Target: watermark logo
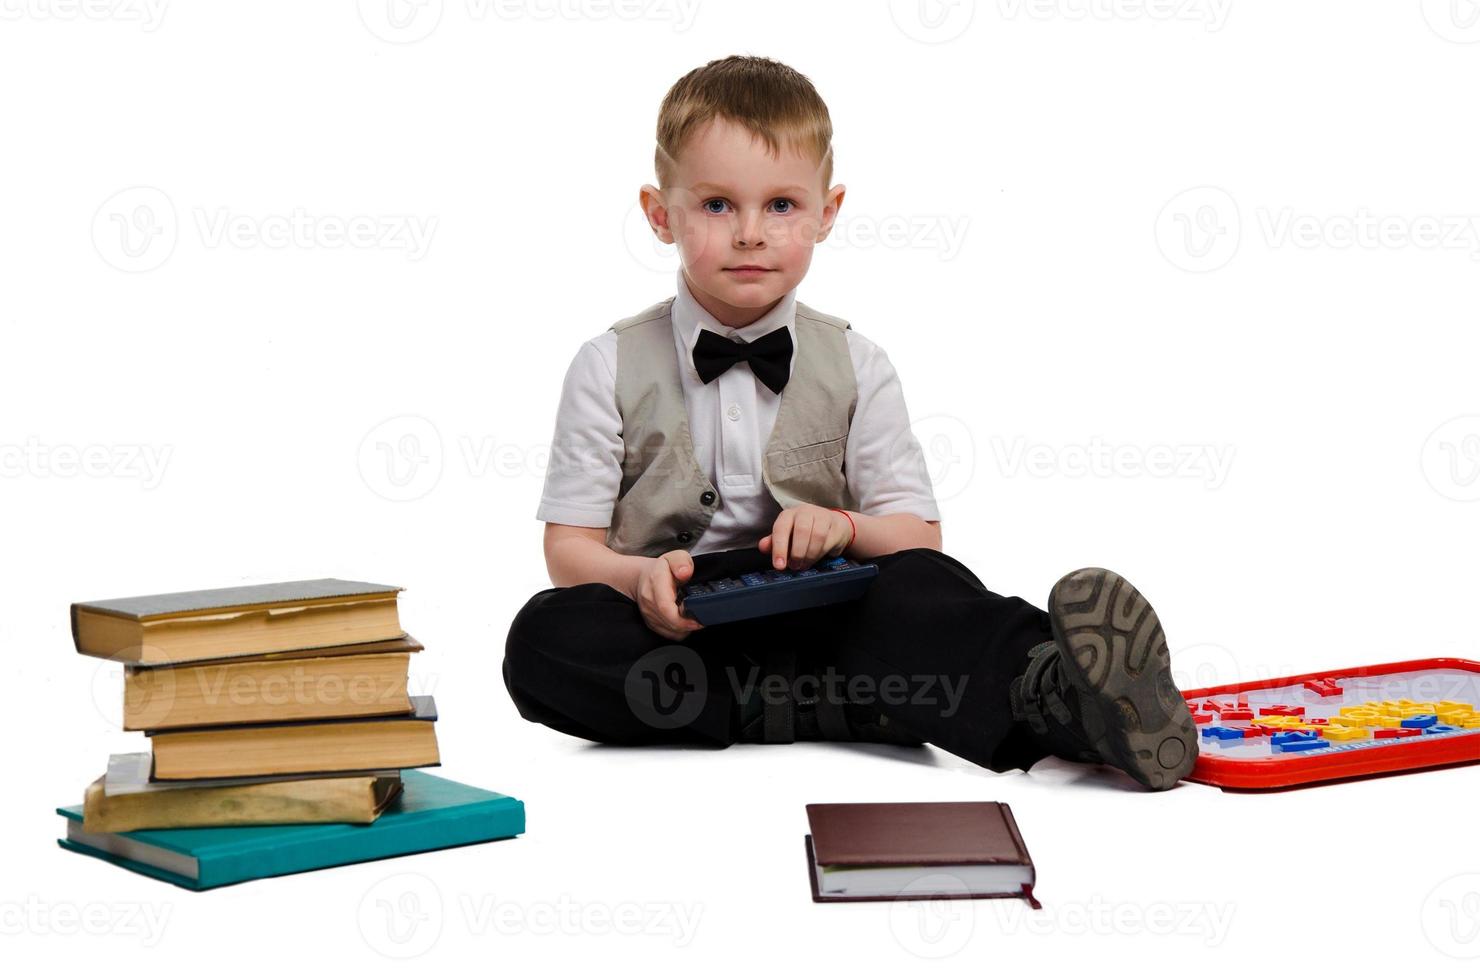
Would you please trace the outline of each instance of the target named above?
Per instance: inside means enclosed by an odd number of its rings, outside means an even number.
[[[1421,455],[1421,466],[1425,479],[1436,492],[1449,499],[1464,502],[1480,501],[1480,415],[1468,415],[1450,419],[1436,428],[1425,441]]]
[[[442,933],[444,914],[442,893],[435,882],[422,873],[406,872],[386,877],[367,890],[359,903],[357,919],[361,936],[369,947],[383,956],[394,959],[408,959],[422,955],[435,945]]]
[[[891,444],[888,457],[896,475],[916,474],[923,466],[937,501],[952,499],[965,491],[973,480],[977,466],[977,453],[972,429],[962,420],[952,415],[938,414],[923,417],[912,421],[909,429],[900,432]]]
[[[32,435],[22,444],[0,444],[0,478],[69,479],[80,478],[136,480],[144,490],[155,490],[162,482],[174,449],[172,445],[155,446],[143,444],[92,444],[84,445],[44,443]]]
[[[889,0],[889,13],[897,29],[912,40],[923,43],[936,44],[948,42],[964,34],[971,24],[975,10],[975,3],[970,0]]]
[[[1480,42],[1480,3],[1475,0],[1420,0],[1420,6],[1424,20],[1435,34],[1447,41],[1464,44]]]
[[[1220,489],[1228,478],[1235,451],[1234,446],[1156,444],[1145,446],[1130,444],[1112,444],[1096,436],[1086,444],[1063,445],[1031,444],[1021,437],[1009,440],[995,435],[992,440],[992,452],[1000,473],[1005,477],[1056,478],[1179,479],[1200,482],[1209,490]]]
[[[72,21],[81,20],[138,24],[142,31],[149,33],[157,29],[163,22],[168,0],[3,0],[0,4],[0,20],[13,21],[27,20],[42,21]]]
[[[34,935],[76,936],[78,935],[135,937],[143,947],[154,947],[159,943],[173,913],[173,905],[164,903],[47,901],[30,894],[24,900],[0,902],[0,936]]]
[[[1303,212],[1292,206],[1257,206],[1252,209],[1253,220],[1245,227],[1241,206],[1226,189],[1208,186],[1182,191],[1164,204],[1155,221],[1155,238],[1158,249],[1171,265],[1192,273],[1214,272],[1228,264],[1239,251],[1246,230],[1252,232],[1248,239],[1270,249],[1389,251],[1412,249],[1465,253],[1471,261],[1480,261],[1480,216],[1464,214],[1382,214],[1361,206],[1346,212],[1318,214]]]
[[[440,23],[443,13],[443,0],[358,0],[357,7],[360,20],[374,36],[389,43],[408,44],[419,41],[430,35]]]
[[[323,214],[299,206],[280,213],[247,214],[223,207],[195,207],[188,210],[195,240],[202,249],[338,250],[346,249],[400,253],[412,262],[426,258],[439,223],[438,217],[403,214]],[[182,234],[182,225],[173,199],[160,188],[140,185],[119,191],[102,203],[93,216],[91,235],[96,251],[107,264],[125,273],[149,272],[162,266],[175,252]]]
[[[1208,33],[1219,31],[1226,25],[1232,6],[1232,0],[997,0],[998,15],[1005,20],[1028,19],[1038,21],[1073,22],[1147,21],[1193,23],[1201,24]]]
[[[1027,932],[1038,936],[1128,936],[1133,935],[1174,936],[1198,939],[1208,948],[1220,946],[1227,940],[1236,910],[1233,902],[1218,903],[1207,901],[1165,901],[1146,903],[1107,900],[1096,893],[1086,902],[1043,903],[1042,910],[1029,910],[1024,903],[994,903],[993,910],[1003,933]]]
[[[421,416],[405,415],[384,420],[365,434],[358,449],[358,467],[362,480],[371,491],[389,501],[404,502],[418,499],[429,493],[439,483],[443,469],[443,447],[441,434],[433,422]]]
[[[970,224],[969,215],[933,214],[895,214],[889,215],[851,214],[836,221],[822,247],[843,250],[864,250],[880,248],[902,251],[932,252],[943,261],[952,261],[961,254]],[[817,227],[799,223],[793,233],[805,243],[815,241]]]
[[[679,250],[677,245],[664,243],[657,238],[640,203],[635,203],[627,210],[622,226],[623,242],[628,252],[640,267],[654,273],[673,273],[679,268]]]
[[[693,940],[702,912],[702,904],[624,901],[615,903],[579,901],[563,893],[556,901],[519,901],[501,900],[492,895],[460,896],[463,917],[471,934],[481,936],[492,932],[502,935],[527,934],[543,936],[654,936],[666,938],[676,947],[687,947]]]
[[[695,22],[700,0],[464,0],[453,7],[469,24],[482,24],[492,18],[500,22],[525,21],[577,21],[668,22],[677,33],[687,31]],[[393,44],[411,44],[425,39],[437,30],[444,18],[444,0],[357,0],[358,16],[368,31],[378,39]]]
[[[1154,230],[1157,247],[1168,261],[1185,271],[1198,273],[1215,271],[1226,265],[1238,251],[1241,235],[1241,217],[1237,202],[1226,190],[1212,185],[1186,189],[1168,200],[1156,217]]]
[[[1433,947],[1445,955],[1458,959],[1480,959],[1480,873],[1469,872],[1453,876],[1439,883],[1426,897],[1421,909],[1421,923],[1423,933]]]
[[[652,728],[666,730],[681,728],[695,721],[702,711],[707,697],[707,674],[703,660],[693,649],[680,645],[672,644],[656,648],[637,660],[629,669],[623,686],[627,702],[635,717]]]
[[[93,217],[91,233],[95,248],[103,260],[120,271],[133,273],[150,271],[162,265],[174,251],[178,237],[178,223],[174,204],[168,195],[159,188],[141,185],[120,190],[101,204]]]
[[[942,959],[956,954],[967,946],[976,930],[978,911],[976,901],[937,897],[941,895],[970,893],[970,889],[962,879],[948,873],[936,872],[916,878],[901,890],[901,896],[890,903],[888,913],[890,930],[900,946],[916,956],[927,959]]]

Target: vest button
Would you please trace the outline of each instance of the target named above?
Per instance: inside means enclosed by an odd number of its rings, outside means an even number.
[[[714,492],[706,489],[700,496],[700,503],[707,506],[715,502],[716,496]]]
[[[688,543],[692,538],[691,532],[687,530],[682,530],[677,535],[677,540],[681,543]]]

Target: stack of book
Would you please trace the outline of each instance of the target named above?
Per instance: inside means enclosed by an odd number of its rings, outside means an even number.
[[[415,771],[440,764],[433,699],[408,694],[410,657],[423,647],[400,627],[396,587],[334,578],[77,603],[70,610],[77,652],[125,663],[123,726],[148,736],[153,751],[113,755],[106,773],[87,788],[83,803],[56,809],[68,826],[59,846],[194,890],[319,868],[513,837],[525,831],[524,803],[516,798]]]
[[[83,829],[94,833],[177,827],[297,823],[371,823],[402,790],[401,769],[440,765],[433,698],[408,694],[409,660],[423,646],[401,629],[397,587],[335,578],[75,603],[70,613],[77,652],[125,663],[123,728],[145,733],[153,751],[112,756],[106,774],[86,788]]]

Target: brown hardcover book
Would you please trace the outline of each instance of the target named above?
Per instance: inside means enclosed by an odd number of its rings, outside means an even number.
[[[410,648],[400,652],[318,655],[327,651],[306,651],[311,655],[290,658],[277,654],[232,660],[170,666],[124,668],[124,730],[169,729],[294,720],[404,714],[412,710],[408,694]],[[375,645],[359,644],[356,650]]]
[[[90,785],[85,793],[83,829],[92,832],[122,832],[142,829],[318,823],[371,824],[401,792],[400,771],[269,780],[208,780],[161,783],[148,780],[151,763],[149,753],[131,753],[111,756],[107,774]]]
[[[869,901],[917,898],[983,898],[1022,897],[1034,908],[1041,908],[1033,893],[1037,873],[1008,804],[996,802],[927,802],[919,803],[850,803],[808,804],[806,810],[811,831],[805,840],[813,901]]]
[[[402,638],[397,607],[398,586],[333,579],[317,579],[73,603],[70,612],[75,649],[80,653],[142,665],[165,664],[237,657]]]
[[[154,757],[153,780],[178,780],[353,772],[440,765],[434,725],[436,718],[435,700],[428,696],[411,697],[413,712],[403,716],[348,719],[333,721],[298,721],[246,726],[149,731]]]

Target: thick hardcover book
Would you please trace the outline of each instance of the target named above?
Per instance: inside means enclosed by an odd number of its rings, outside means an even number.
[[[334,579],[317,579],[141,596],[74,603],[71,607],[71,624],[75,648],[80,653],[144,665],[175,663],[388,640],[403,636],[397,609],[398,586]]]
[[[370,825],[322,824],[198,828],[91,834],[84,830],[82,804],[57,809],[67,822],[66,837],[58,840],[58,845],[188,889],[201,890],[256,879],[513,837],[525,832],[524,804],[519,799],[416,771],[403,772],[403,793]]]
[[[437,716],[434,698],[424,695],[410,698],[412,710],[404,715],[327,720],[295,720],[237,726],[145,731],[151,737],[155,780],[207,779],[411,768],[441,764],[434,726]]]
[[[411,651],[319,656],[309,654],[290,659],[275,655],[230,660],[142,668],[125,667],[123,729],[130,731],[234,725],[293,720],[324,719],[403,714],[412,709],[407,690]]]
[[[153,760],[147,752],[111,755],[107,773],[88,786],[85,792],[83,829],[90,832],[117,832],[150,829],[303,823],[373,823],[401,790],[401,773],[397,770],[307,778],[248,779],[159,782],[148,779]]]
[[[928,802],[924,803],[856,803],[808,804],[806,810],[811,831],[805,838],[809,876],[814,902],[871,901],[916,898],[1023,898],[1034,908],[1041,907],[1033,894],[1037,873],[1009,806],[999,802]]]

